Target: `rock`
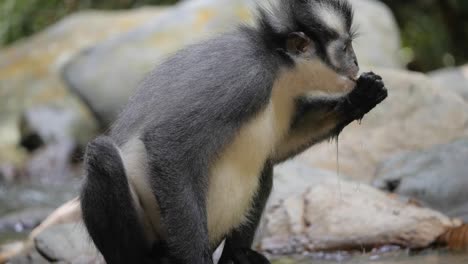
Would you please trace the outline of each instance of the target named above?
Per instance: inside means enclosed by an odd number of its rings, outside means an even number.
[[[468,139],[464,139],[448,144],[436,146],[427,150],[423,151],[404,153],[396,156],[386,161],[382,162],[377,172],[377,177],[373,183],[373,185],[381,189],[389,191],[421,201],[427,206],[443,212],[452,217],[460,217],[468,222],[468,179],[467,175],[468,167]]]
[[[275,166],[274,171],[273,189],[268,201],[266,208],[274,207],[285,199],[295,194],[305,192],[310,186],[314,186],[326,181],[334,181],[338,184],[342,179],[335,172],[318,169],[313,168],[304,164],[297,160],[291,160],[279,165]],[[264,222],[261,222],[253,244],[258,245],[262,236],[264,227]]]
[[[8,261],[8,264],[49,264],[50,262],[36,251],[34,249],[33,251],[13,257],[12,259]]]
[[[350,0],[355,10],[355,22],[359,35],[354,42],[355,51],[360,64],[369,67],[378,67],[403,68],[403,64],[400,58],[399,54],[401,47],[400,33],[395,19],[390,9],[383,2],[372,0]]]
[[[399,153],[426,149],[434,145],[448,143],[468,136],[468,104],[458,95],[447,90],[442,90],[432,83],[425,75],[403,71],[402,70],[375,70],[382,75],[389,92],[388,98],[364,117],[360,125],[357,121],[345,128],[339,137],[339,169],[341,173],[354,179],[370,183],[374,177],[379,163]],[[333,171],[337,169],[337,150],[335,142],[331,143],[326,142],[311,148],[298,158],[314,167]]]
[[[80,117],[77,113],[70,109],[64,109],[51,107],[40,106],[38,107],[32,107],[26,110],[23,114],[20,121],[21,137],[24,141],[28,139],[39,141],[37,145],[67,141],[78,139],[78,142],[84,142],[90,138],[93,134],[85,134],[90,131],[81,131]],[[22,142],[22,145],[32,150],[26,146],[28,142]]]
[[[327,250],[372,248],[381,245],[398,245],[409,248],[423,248],[428,246],[449,229],[461,224],[457,221],[453,221],[440,213],[403,202],[367,185],[359,185],[355,183],[345,182],[336,183],[332,181],[323,183],[309,189],[302,193],[288,198],[267,210],[265,217],[265,227],[260,246],[262,250],[276,254],[283,254],[300,253]]]
[[[319,184],[325,181],[335,180],[338,183],[341,179],[336,172],[312,168],[301,162],[296,160],[292,160],[274,167],[274,180],[272,193],[269,200],[269,203],[273,204],[294,194],[303,192],[308,188]]]
[[[73,153],[76,147],[73,141],[63,140],[63,141],[48,145],[36,151],[30,156],[25,164],[24,173],[23,177],[25,177],[29,183],[49,185],[50,184],[65,184],[75,177],[82,175],[82,171],[71,166]],[[78,168],[82,168],[79,165]]]
[[[36,250],[46,259],[53,262],[62,261],[70,263],[75,261],[79,258],[84,259],[86,255],[90,257],[85,259],[92,259],[97,258],[98,254],[83,227],[75,224],[65,224],[52,227],[39,234],[35,239]]]
[[[18,166],[22,164],[25,158],[24,149],[17,149],[22,139],[20,129],[20,121],[25,112],[29,116],[31,108],[47,106],[57,110],[52,114],[53,119],[39,125],[44,128],[50,121],[53,125],[56,119],[69,122],[70,127],[63,131],[83,145],[97,132],[98,126],[92,114],[76,95],[70,93],[60,77],[60,72],[64,64],[77,53],[95,43],[129,30],[148,21],[160,13],[159,9],[148,8],[134,10],[127,12],[84,12],[70,16],[42,32],[32,37],[0,50],[0,164],[12,163]],[[51,116],[47,114],[42,117]]]
[[[29,230],[31,230],[40,224],[52,211],[50,208],[29,208],[23,210],[0,216],[0,234],[3,232],[8,232],[12,231],[19,232],[23,232]]]
[[[89,105],[105,125],[109,125],[116,117],[116,115],[136,88],[143,75],[169,54],[174,52],[183,46],[201,40],[219,32],[230,30],[240,22],[253,23],[251,9],[253,0],[198,0],[196,1],[185,1],[176,6],[171,8],[163,15],[156,17],[146,24],[118,37],[99,44],[74,58],[65,68],[63,76],[66,81]],[[362,64],[374,66],[397,67],[401,66],[397,55],[399,48],[399,33],[394,19],[388,8],[378,1],[370,0],[351,0],[356,6],[356,20],[362,34],[356,41],[356,51]]]
[[[102,260],[97,256],[100,254],[95,254],[96,250],[90,241],[89,236],[84,238],[79,236],[84,236],[83,224],[81,220],[81,211],[78,197],[64,204],[55,210],[38,226],[31,231],[27,240],[20,244],[14,247],[0,247],[0,264],[9,260],[14,263],[37,263],[33,261],[28,262],[33,257],[40,255],[36,249],[39,249],[41,253],[49,260],[58,258],[74,256],[72,263],[102,263]],[[64,239],[69,240],[67,246],[73,245],[70,252],[54,252],[58,249],[56,243],[62,241],[59,239]],[[57,240],[52,234],[47,235],[48,230],[56,227],[65,232],[59,232],[55,229],[51,231],[62,237]],[[69,227],[74,227],[71,236],[68,232]],[[42,233],[46,234],[39,238]]]
[[[455,92],[463,97],[465,101],[468,101],[468,65],[457,68],[448,68],[439,70],[429,73],[430,78],[442,89],[447,89]]]

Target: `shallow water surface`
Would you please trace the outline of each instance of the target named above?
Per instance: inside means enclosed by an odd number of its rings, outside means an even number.
[[[427,250],[419,253],[409,253],[405,251],[399,251],[384,255],[362,254],[353,256],[325,255],[321,257],[316,255],[312,256],[292,258],[284,258],[273,261],[273,264],[331,264],[335,263],[352,264],[468,264],[468,253],[458,253],[448,252],[444,250]]]

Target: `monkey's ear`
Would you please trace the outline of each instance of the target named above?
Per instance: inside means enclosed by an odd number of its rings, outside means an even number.
[[[288,53],[296,54],[300,54],[305,52],[309,50],[311,47],[312,42],[309,37],[308,37],[302,32],[293,32],[288,35],[287,43],[286,44]]]

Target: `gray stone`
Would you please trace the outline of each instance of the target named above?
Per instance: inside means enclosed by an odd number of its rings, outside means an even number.
[[[464,98],[464,100],[468,101],[468,65],[457,68],[448,68],[439,70],[429,73],[430,78],[442,89],[445,89],[453,91],[458,94]]]
[[[24,112],[20,121],[22,138],[34,135],[44,144],[73,140],[76,138],[78,142],[83,142],[93,136],[87,133],[90,132],[82,129],[82,124],[80,124],[80,116],[71,109],[48,106],[40,106],[38,107],[31,107]]]
[[[261,239],[260,248],[274,254],[303,254],[307,252],[321,251],[358,249],[373,247],[377,245],[398,245],[405,248],[423,248],[429,246],[441,235],[451,229],[461,225],[460,221],[454,221],[438,212],[401,201],[385,193],[365,184],[359,185],[352,182],[345,182],[327,181],[311,187],[304,191],[280,201],[274,206],[268,208],[263,219],[265,227]]]
[[[45,106],[56,109],[52,116],[60,119],[63,125],[68,122],[69,127],[63,131],[73,136],[73,139],[84,145],[98,131],[98,125],[92,113],[75,94],[71,93],[60,77],[60,73],[64,64],[77,53],[95,43],[114,36],[138,26],[153,18],[161,12],[159,8],[145,8],[124,12],[82,12],[67,17],[58,23],[31,37],[0,50],[0,164],[12,164],[17,167],[21,167],[28,155],[23,148],[19,148],[22,139],[21,126],[21,120],[24,114]],[[43,128],[47,125],[55,125],[53,120],[40,124]],[[42,115],[42,117],[50,117],[49,113]]]
[[[152,20],[144,25],[118,37],[101,43],[75,57],[64,70],[64,79],[88,104],[104,124],[108,125],[115,119],[116,115],[136,88],[142,76],[168,55],[184,46],[208,37],[214,34],[232,29],[240,22],[252,23],[253,17],[250,11],[253,5],[254,0],[195,0],[185,1],[174,7],[170,8],[161,16],[157,16]],[[356,6],[356,22],[362,35],[356,40],[355,48],[359,59],[363,65],[387,67],[401,67],[397,56],[400,46],[399,33],[394,19],[390,11],[384,4],[374,0],[351,0],[352,4]]]
[[[35,245],[38,252],[47,259],[54,262],[59,261],[64,261],[70,263],[74,263],[78,260],[93,259],[97,259],[99,255],[84,229],[82,225],[74,224],[65,224],[63,225],[53,226],[45,230],[35,238]]]
[[[297,160],[292,160],[274,167],[274,181],[273,190],[268,203],[273,204],[294,194],[304,192],[306,189],[319,184],[324,181],[335,180],[339,182],[342,178],[338,176],[336,171],[328,171],[311,167]]]
[[[359,34],[353,45],[354,45],[357,57],[359,61],[360,65],[368,67],[378,67],[403,68],[403,64],[400,58],[399,54],[401,47],[400,33],[395,19],[390,9],[385,4],[380,1],[372,0],[350,0],[355,10],[355,24]]]
[[[37,150],[31,154],[24,166],[24,177],[27,178],[28,182],[38,184],[63,184],[68,182],[75,177],[82,174],[82,170],[76,170],[72,165],[72,154],[74,153],[76,146],[74,142],[66,139],[65,140],[47,145],[42,148]]]
[[[452,217],[460,217],[468,222],[468,138],[448,144],[436,146],[425,151],[411,152],[398,155],[382,163],[378,170],[376,179],[373,183],[373,185],[384,190],[391,191],[401,195],[416,199],[426,205],[443,212]]]
[[[410,151],[423,150],[438,144],[446,144],[462,138],[468,137],[468,104],[458,95],[448,90],[441,89],[423,74],[398,70],[376,69],[375,71],[382,76],[388,90],[389,97],[364,117],[361,123],[354,122],[344,129],[340,135],[338,152],[339,164],[339,169],[341,173],[354,179],[369,183],[374,179],[376,170],[379,163],[399,153]],[[313,147],[298,158],[313,167],[334,171],[337,169],[337,149],[335,141],[331,143],[326,142]]]
[[[48,264],[51,262],[45,258],[35,250],[30,251],[30,252],[13,257],[12,259],[7,262],[7,264]]]

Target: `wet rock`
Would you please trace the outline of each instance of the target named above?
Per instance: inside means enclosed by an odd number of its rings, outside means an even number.
[[[197,0],[195,1],[185,1],[167,10],[165,14],[155,18],[146,24],[119,37],[101,43],[74,58],[64,70],[64,79],[88,104],[98,116],[103,123],[107,125],[115,119],[116,115],[136,88],[138,83],[145,73],[170,54],[186,45],[208,37],[216,33],[230,30],[240,22],[252,23],[253,17],[250,11],[254,1],[250,0]],[[374,66],[396,67],[401,66],[397,54],[400,47],[399,40],[399,33],[394,19],[388,8],[380,2],[372,0],[351,0],[356,6],[356,21],[362,34],[356,41],[355,49],[362,64]]]
[[[383,76],[389,94],[388,98],[365,116],[361,123],[355,122],[343,130],[339,137],[339,168],[340,172],[354,179],[370,183],[374,177],[379,163],[390,158],[394,155],[408,151],[424,150],[437,144],[449,143],[468,136],[468,104],[458,95],[448,90],[442,89],[433,84],[431,80],[422,74],[403,71],[401,70],[374,70]],[[335,171],[337,167],[337,151],[336,142],[324,142],[323,144],[315,146],[298,158],[314,167]]]
[[[439,70],[429,73],[430,78],[443,90],[449,90],[454,92],[458,94],[463,97],[465,101],[468,101],[468,65],[457,68],[448,68]]]
[[[437,212],[405,203],[367,185],[360,185],[343,181],[339,183],[333,181],[314,186],[299,195],[294,195],[267,210],[265,217],[265,228],[260,246],[264,250],[276,254],[282,254],[301,253],[311,251],[372,248],[378,245],[394,244],[407,248],[423,248],[428,246],[449,229],[461,224]]]
[[[452,217],[460,217],[468,222],[468,179],[467,175],[468,169],[468,139],[464,139],[448,144],[436,146],[425,151],[411,152],[398,155],[382,163],[377,172],[377,177],[373,185],[384,190],[393,192],[408,197],[416,199],[425,205],[440,211]]]

